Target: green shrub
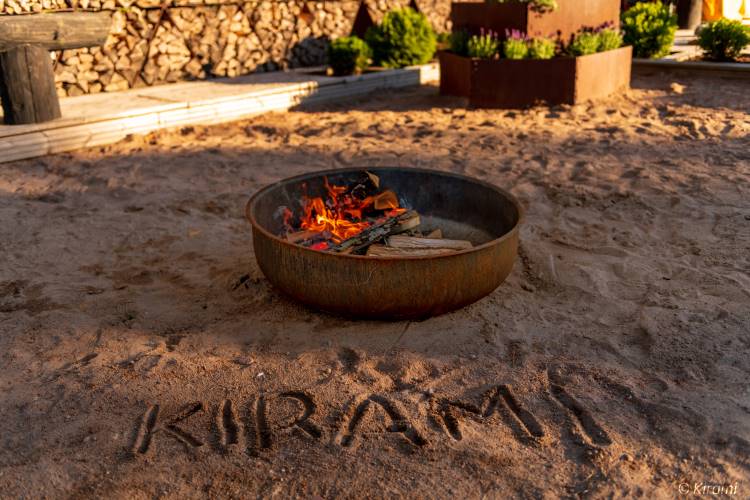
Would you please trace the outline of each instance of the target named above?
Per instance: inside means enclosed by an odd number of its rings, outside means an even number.
[[[658,58],[667,55],[672,47],[677,26],[677,16],[671,13],[669,6],[658,1],[654,2],[637,3],[622,14],[622,28],[624,35],[624,44],[633,46],[635,57]]]
[[[528,57],[531,59],[550,59],[554,57],[556,49],[556,44],[554,40],[546,38],[535,38],[530,41],[528,45]]]
[[[599,49],[600,38],[598,34],[589,31],[585,31],[577,34],[568,46],[568,53],[573,56],[583,56],[596,53]]]
[[[498,54],[500,43],[496,36],[490,32],[485,34],[472,36],[468,41],[467,46],[467,56],[484,59],[492,59]]]
[[[468,44],[470,37],[468,32],[462,30],[452,33],[450,39],[450,51],[458,55],[464,56],[468,56]]]
[[[723,61],[736,59],[740,54],[746,45],[750,45],[750,26],[745,26],[739,21],[724,19],[720,19],[700,28],[698,35],[698,45],[704,50],[706,58],[710,59]]]
[[[363,71],[369,65],[372,54],[370,48],[365,41],[355,36],[343,37],[333,40],[329,46],[328,51],[328,63],[336,76],[349,75]]]
[[[436,33],[436,42],[438,46],[445,45],[443,46],[448,46],[450,43],[451,38],[452,34],[449,32],[442,32],[440,33]]]
[[[503,44],[503,56],[509,59],[524,59],[528,54],[528,42],[524,34],[517,30],[505,32],[507,37]]]
[[[623,42],[623,38],[621,34],[614,29],[608,28],[601,30],[598,34],[598,46],[597,51],[602,52],[616,49],[621,47]]]
[[[385,67],[398,68],[406,66],[427,63],[433,56],[436,49],[436,36],[425,15],[407,7],[402,9],[387,12],[384,17],[381,25],[370,28],[364,37],[373,50],[373,58],[376,65],[381,65]]]

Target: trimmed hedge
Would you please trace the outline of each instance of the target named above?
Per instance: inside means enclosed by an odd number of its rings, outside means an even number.
[[[750,44],[750,26],[745,26],[742,22],[733,20],[724,19],[720,19],[700,28],[698,35],[698,45],[704,50],[706,58],[721,61],[734,60],[739,56],[744,48]]]
[[[371,28],[367,31],[365,39],[372,49],[374,64],[391,68],[399,68],[412,65],[424,64],[431,60],[436,50],[436,36],[425,15],[417,12],[411,8],[407,7],[386,13],[381,24]]]
[[[361,72],[369,66],[372,53],[370,48],[365,41],[355,36],[338,38],[332,41],[328,48],[328,62],[333,71],[334,75],[339,76],[349,75]]]
[[[624,44],[633,46],[634,56],[644,58],[659,58],[668,55],[673,44],[677,27],[677,16],[671,13],[669,6],[657,1],[655,2],[645,2],[636,4],[622,14],[621,28],[624,34]]]

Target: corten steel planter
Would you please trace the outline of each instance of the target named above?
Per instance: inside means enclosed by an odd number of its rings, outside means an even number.
[[[439,51],[438,56],[440,68],[440,94],[445,95],[468,97],[470,93],[471,79],[471,75],[473,60],[470,58],[460,56],[448,51]]]
[[[464,30],[472,34],[478,34],[482,29],[494,31],[502,38],[507,30],[519,30],[531,36],[540,36],[556,38],[568,42],[573,34],[584,28],[593,28],[609,22],[619,27],[620,11],[620,0],[557,0],[558,6],[557,10],[540,12],[528,3],[517,2],[507,3],[489,3],[483,2],[451,3],[451,19],[454,31]]]
[[[391,319],[424,318],[457,309],[477,301],[497,288],[510,273],[516,258],[522,210],[515,197],[496,186],[456,174],[412,168],[367,168],[381,178],[381,187],[396,190],[404,205],[419,211],[424,231],[440,227],[447,238],[468,239],[474,243],[474,248],[439,256],[390,258],[337,254],[313,250],[290,243],[278,236],[282,231],[282,223],[277,216],[279,206],[295,207],[306,183],[308,193],[322,192],[324,175],[334,184],[346,184],[362,173],[362,169],[335,170],[299,176],[267,186],[252,196],[246,207],[246,215],[252,226],[254,252],[259,266],[271,283],[290,296],[315,308],[356,318]]]
[[[499,108],[522,108],[542,103],[551,104],[574,104],[604,97],[627,90],[630,84],[632,59],[632,49],[630,46],[582,57],[561,57],[548,60],[511,60],[505,59],[493,60],[473,59],[452,55],[470,63],[471,67],[467,94],[462,94],[469,98],[469,104],[476,107]],[[441,64],[441,80],[456,81],[463,77],[448,73],[444,75],[442,71],[458,71],[463,68],[458,64],[446,65]]]

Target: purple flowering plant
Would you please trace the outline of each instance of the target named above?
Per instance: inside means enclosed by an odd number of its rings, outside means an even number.
[[[485,30],[480,30],[480,35],[474,35],[468,40],[467,47],[468,56],[471,57],[485,59],[494,59],[498,54],[500,46],[500,42],[496,33],[490,30]]]
[[[506,30],[506,39],[503,44],[503,54],[505,58],[517,60],[526,58],[528,54],[528,39],[526,34],[518,30]]]

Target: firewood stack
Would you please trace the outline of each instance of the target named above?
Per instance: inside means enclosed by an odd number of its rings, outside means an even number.
[[[136,6],[113,13],[113,30],[105,46],[90,53],[78,50],[63,52],[56,67],[59,95],[78,95],[214,77],[232,77],[257,71],[277,70],[282,68],[324,64],[326,44],[315,41],[316,37],[335,37],[347,35],[350,22],[344,7],[349,3],[321,4],[317,15],[302,2],[251,2],[171,7],[161,11],[159,2],[149,2],[151,6],[139,7],[146,2],[138,2]]]
[[[0,15],[14,15],[56,10],[111,11],[113,17],[112,30],[104,47],[68,50],[52,54],[59,96],[72,96],[214,77],[231,77],[255,72],[324,64],[328,39],[349,35],[361,0],[342,0],[319,2],[296,0],[241,2],[233,0],[89,0],[0,0]],[[450,0],[365,0],[366,6],[376,23],[387,10],[412,4],[426,14],[438,31],[445,31],[450,8]]]

